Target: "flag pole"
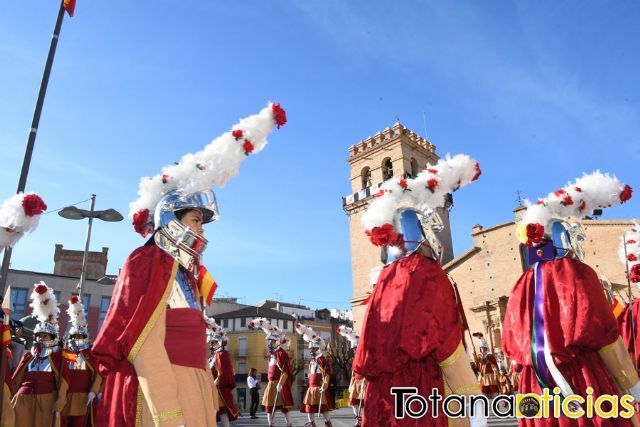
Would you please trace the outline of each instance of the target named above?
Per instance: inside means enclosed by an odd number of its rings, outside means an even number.
[[[28,175],[30,165],[40,119],[48,84],[55,54],[65,11],[64,4],[64,0],[60,0],[60,5],[49,50],[41,83],[30,129],[17,189],[17,193],[24,192]],[[12,252],[11,247],[4,250],[2,265],[0,272],[0,295],[4,294]]]

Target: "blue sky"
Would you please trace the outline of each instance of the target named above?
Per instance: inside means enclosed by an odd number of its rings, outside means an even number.
[[[187,152],[197,151],[241,118],[258,111],[270,100],[283,103],[290,122],[271,136],[268,148],[245,162],[239,175],[224,188],[216,190],[222,218],[205,230],[210,243],[204,261],[220,285],[218,296],[237,296],[247,303],[276,297],[313,306],[347,307],[352,293],[347,218],[341,208],[341,196],[350,193],[347,147],[393,124],[397,114],[403,124],[423,135],[423,110],[427,118],[427,135],[440,154],[465,152],[481,161],[484,174],[478,182],[458,192],[451,216],[456,255],[470,247],[470,229],[476,222],[486,226],[510,220],[518,189],[531,198],[545,195],[578,175],[598,168],[615,173],[624,181],[640,189],[640,85],[638,78],[640,43],[640,3],[612,1],[475,2],[335,0],[98,2],[78,0],[75,17],[65,18],[26,189],[42,194],[50,208],[62,207],[97,194],[97,209],[116,208],[126,215],[141,176],[152,175]],[[5,3],[0,23],[0,201],[14,193],[58,4],[55,0]],[[45,214],[38,230],[18,243],[11,264],[15,268],[52,272],[55,242],[74,249],[83,249],[87,224]],[[143,241],[125,222],[95,223],[91,248],[111,247],[109,271],[114,274],[129,253]],[[608,210],[603,218],[638,218],[639,196],[623,206]]]

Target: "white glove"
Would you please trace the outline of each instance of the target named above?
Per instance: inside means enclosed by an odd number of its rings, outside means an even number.
[[[636,402],[640,402],[640,381],[639,381],[627,391],[633,397]]]
[[[278,393],[282,391],[282,386],[279,382],[276,387],[276,389]]]
[[[475,402],[475,414],[472,416],[470,416],[470,427],[488,427],[488,422],[487,417],[484,416],[484,404],[482,400],[480,400]],[[469,403],[466,404],[470,407]]]
[[[94,392],[89,392],[87,398],[87,406],[91,404],[91,402],[95,399],[96,395]]]
[[[219,384],[219,378],[216,378],[214,381],[215,385],[218,386]]]
[[[319,389],[320,393],[323,393],[325,391],[323,387],[320,387]]]

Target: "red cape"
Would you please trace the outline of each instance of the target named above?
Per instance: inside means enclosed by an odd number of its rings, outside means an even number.
[[[544,299],[543,304],[545,327],[551,353],[559,370],[570,384],[574,393],[586,397],[586,388],[592,386],[594,399],[603,394],[617,395],[618,391],[611,375],[596,350],[616,341],[619,335],[618,327],[596,272],[585,264],[571,258],[563,258],[559,260],[544,262],[542,266],[543,291]],[[532,367],[531,348],[533,298],[535,288],[533,268],[523,273],[513,289],[507,305],[503,326],[502,342],[505,355],[523,366],[517,391],[542,393]],[[603,419],[596,417],[590,420],[583,418],[576,420],[549,418],[520,420],[522,426],[582,426],[586,425],[609,426],[631,426],[631,421],[622,419]]]
[[[634,298],[631,305],[627,305],[618,319],[618,322],[622,338],[626,346],[632,361],[634,361],[636,368],[640,367],[640,329],[638,329],[640,326],[640,299]],[[635,348],[635,361],[634,358],[634,346]]]
[[[138,381],[134,368],[130,361],[134,360],[140,347],[154,323],[160,310],[164,309],[164,304],[175,275],[177,264],[174,259],[155,245],[148,245],[136,249],[127,259],[118,277],[107,315],[93,346],[92,353],[101,365],[101,373],[106,377],[96,423],[102,426],[114,427],[135,425],[137,407]]]
[[[360,339],[353,364],[353,370],[367,379],[367,401],[376,403],[363,406],[363,426],[418,426],[433,425],[445,427],[448,421],[441,410],[437,419],[433,419],[429,410],[422,419],[394,419],[394,399],[389,390],[393,387],[417,387],[420,394],[427,397],[433,388],[438,388],[444,396],[442,372],[438,365],[454,352],[462,340],[462,325],[453,288],[446,274],[436,261],[418,254],[414,254],[387,266],[382,270],[373,291],[363,323]]]
[[[214,374],[214,378],[218,378],[218,387],[220,396],[224,401],[230,421],[234,421],[238,416],[238,411],[234,403],[232,392],[236,385],[232,362],[228,351],[223,350],[215,353],[217,371]]]

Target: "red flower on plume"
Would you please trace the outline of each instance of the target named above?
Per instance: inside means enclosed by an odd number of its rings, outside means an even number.
[[[162,180],[163,184],[167,184],[167,183],[169,179],[169,175],[165,174],[162,175]]]
[[[35,292],[41,295],[45,294],[47,291],[47,286],[43,284],[40,284],[35,287]]]
[[[407,188],[407,183],[406,179],[402,178],[401,180],[400,178],[399,184],[405,191]]]
[[[40,214],[44,212],[47,208],[47,206],[39,196],[35,194],[28,194],[23,197],[22,204],[23,209],[26,216],[32,217]]]
[[[153,231],[151,227],[148,226],[150,221],[149,218],[149,209],[142,209],[135,213],[133,217],[133,223],[135,231],[144,237],[148,235]]]
[[[248,140],[245,140],[243,144],[243,148],[245,152],[245,155],[248,155],[253,152],[254,148],[254,146],[251,141],[247,139]]]
[[[478,179],[481,176],[482,172],[480,168],[479,162],[478,164],[476,161],[475,166],[476,173],[472,179],[472,181],[474,181]]]
[[[427,187],[433,192],[435,192],[435,190],[438,186],[438,180],[433,178],[427,181]]]
[[[72,295],[69,300],[70,305],[71,304],[75,304],[78,303],[79,300],[77,295]]]
[[[285,110],[281,107],[279,103],[274,103],[272,106],[272,111],[275,122],[276,120],[277,127],[278,129],[286,124],[287,120],[286,114]]]
[[[536,205],[544,205],[544,201],[543,199],[539,199],[536,203]]]
[[[578,207],[580,211],[582,211],[586,208],[586,204],[584,200],[581,200]]]
[[[554,192],[554,193],[557,197],[562,199],[561,204],[565,206],[572,205],[573,205],[573,201],[571,197],[566,192],[564,189],[560,189]]]
[[[427,171],[433,174],[437,174],[438,172],[438,170],[430,168],[428,169],[427,170]]]
[[[638,259],[635,254],[628,254],[627,256],[627,260],[631,262],[635,261],[639,260]]]
[[[634,283],[636,283],[640,282],[640,264],[636,264],[631,267],[631,269],[629,275],[629,280]]]
[[[378,227],[374,227],[371,231],[367,230],[365,233],[370,239],[373,244],[377,246],[388,246],[398,242],[401,237],[398,233],[396,233],[392,224],[388,223]]]
[[[237,129],[232,131],[232,136],[237,140],[243,137],[243,131],[239,129]]]
[[[382,189],[380,190],[375,194],[374,193],[374,197],[378,198],[381,197],[385,194],[385,190]]]
[[[582,191],[581,187],[576,186],[575,188],[574,186],[575,191],[578,192],[582,192]]]
[[[529,247],[540,242],[544,236],[544,226],[538,223],[534,223],[532,224],[527,224],[526,228],[528,241],[527,239],[526,247]]]
[[[632,196],[632,194],[633,190],[631,186],[627,185],[625,185],[625,186],[619,197],[621,203],[624,203],[629,200]]]
[[[634,244],[637,242],[634,240],[627,240],[626,243],[629,244]]]

